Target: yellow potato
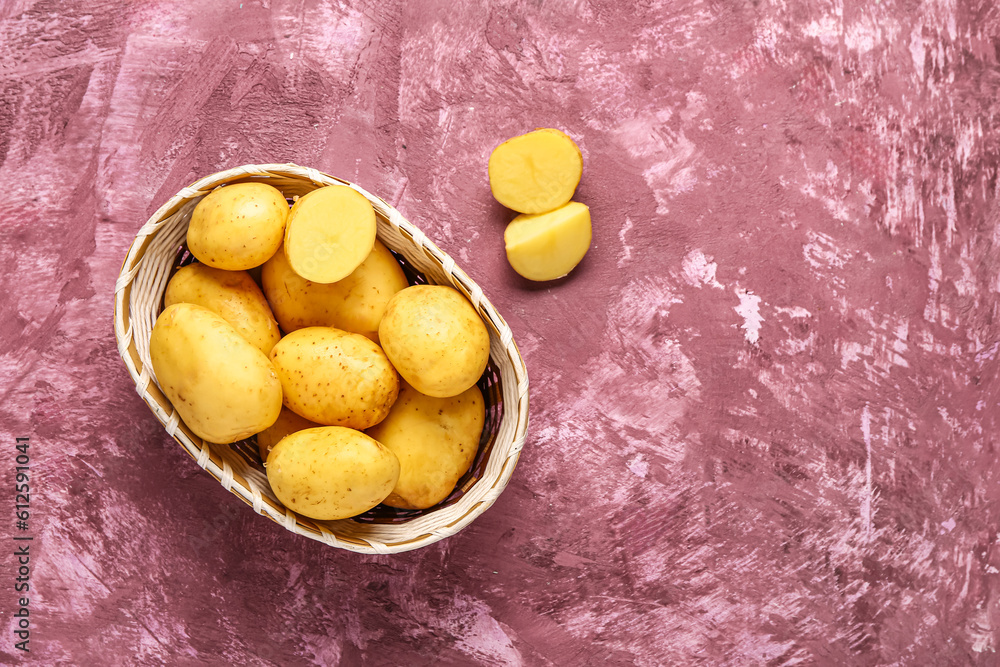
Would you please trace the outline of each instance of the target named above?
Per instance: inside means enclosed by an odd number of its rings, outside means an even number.
[[[264,354],[245,339],[220,316],[198,305],[181,303],[169,306],[158,317],[150,336],[150,354],[154,373],[158,384],[186,424],[196,435],[210,442],[224,444],[244,439],[269,427],[277,420],[282,402],[282,389],[275,370]]]
[[[581,179],[583,165],[582,154],[573,140],[566,134],[556,129],[542,128],[513,138],[496,147],[489,158],[488,172],[491,189],[495,198],[503,205],[518,212],[531,214],[549,212],[570,201]]]
[[[382,502],[387,505],[405,509],[426,509],[446,499],[475,458],[485,422],[485,405],[479,386],[474,386],[457,396],[449,398],[436,398],[423,395],[404,382],[401,386],[399,396],[386,419],[365,432],[396,455],[400,464],[399,478],[392,492]]]
[[[263,293],[247,272],[216,269],[200,263],[196,263],[180,268],[173,276],[167,286],[164,298],[165,306],[181,303],[190,303],[202,306],[219,315],[229,323],[245,338],[266,355],[280,338],[280,331]]]
[[[200,201],[193,211],[187,234],[188,249],[201,262],[215,268],[235,271],[250,269],[264,263],[281,245],[289,209],[283,194],[272,186],[261,183],[238,183],[216,189]]]
[[[319,520],[338,520],[358,515],[378,505],[393,489],[399,476],[399,462],[393,454],[379,443],[363,433],[347,428],[328,426],[299,431],[284,438],[271,451],[266,469],[269,483],[277,498],[288,508],[305,516]]]
[[[270,452],[277,443],[287,436],[298,431],[321,426],[298,415],[287,408],[282,407],[278,418],[272,426],[257,434],[257,441],[262,461],[266,462]]]
[[[434,285],[415,285],[400,291],[390,300],[379,328],[379,336],[384,352],[401,376],[418,391],[432,397],[448,397],[460,394],[475,384],[485,370],[489,357],[489,333],[481,318],[463,295],[451,287]]]
[[[376,236],[376,218],[373,207],[364,196],[347,186],[331,185],[309,192],[298,200],[290,211],[284,237],[284,252],[293,270],[307,280],[319,283],[333,283],[349,276],[366,258],[373,249]]]
[[[384,419],[398,394],[398,376],[383,352],[377,345],[364,336],[328,327],[307,327],[288,334],[272,349],[271,359],[282,385],[285,406],[299,415],[319,424],[365,429]]]
[[[520,214],[509,224],[505,232],[506,253],[510,264],[518,274],[533,281],[545,281],[563,277],[579,264],[590,247],[592,234],[590,213],[588,207],[578,202],[571,202],[553,211],[535,215]]]
[[[264,291],[278,321],[285,333],[309,326],[328,326],[364,335],[378,344],[378,327],[388,302],[395,293],[407,287],[406,277],[394,256],[381,242],[376,240],[373,250],[363,262],[347,277],[335,283],[325,284],[308,281],[293,271],[283,252],[279,250],[263,267],[261,279]]]

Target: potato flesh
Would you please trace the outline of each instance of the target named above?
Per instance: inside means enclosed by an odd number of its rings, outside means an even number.
[[[262,431],[256,436],[261,459],[266,463],[269,453],[277,443],[290,434],[310,428],[315,428],[321,426],[300,416],[283,406],[277,419],[273,425]]]
[[[521,213],[534,214],[547,212],[557,208],[570,201],[581,179],[583,163],[581,151],[569,136],[558,130],[545,128],[512,138],[494,149],[489,159],[488,170],[491,189],[495,198],[503,205]]]
[[[398,262],[384,244],[377,240],[371,253],[349,276],[333,284],[315,283],[299,276],[292,268],[283,252],[279,250],[263,267],[261,278],[264,291],[278,321],[285,333],[311,326],[328,326],[363,335],[378,343],[378,327],[390,298],[409,284]]]
[[[433,398],[418,392],[412,387],[402,382],[399,396],[386,419],[374,427],[367,430],[368,434],[394,453],[400,462],[399,478],[393,490],[382,502],[387,505],[404,509],[427,509],[446,499],[475,458],[485,421],[484,397],[478,387],[474,386],[457,396],[449,398]]]
[[[289,211],[288,203],[281,192],[272,186],[261,183],[237,183],[216,189],[201,200],[194,208],[187,233],[188,250],[201,262],[215,268],[234,271],[245,270],[261,265],[274,254],[281,244]]]
[[[367,257],[374,247],[376,236],[376,220],[374,209],[365,197],[347,186],[333,185],[317,189],[300,198],[291,209],[285,231],[284,251],[291,267],[301,277],[314,282],[327,284],[336,282],[350,275]]]
[[[534,281],[545,281],[563,277],[578,265],[590,247],[592,236],[591,220],[588,206],[577,202],[571,202],[553,211],[537,215],[519,215],[509,224],[505,232],[506,253],[510,264],[519,275]]]
[[[198,305],[182,303],[167,307],[156,321],[150,339],[150,355],[157,382],[184,422],[195,434],[209,442],[226,444],[246,438],[271,426],[279,416],[282,400],[281,386],[274,368],[262,352],[247,341],[220,316]]]
[[[360,432],[347,428],[328,426],[299,431],[284,438],[271,451],[266,470],[269,483],[277,498],[288,508],[305,516],[319,520],[338,520],[358,515],[379,504],[392,490],[398,480],[399,462],[391,452],[375,440]]]
[[[470,303],[454,288],[436,285],[415,285],[398,292],[390,301],[379,328],[379,335],[383,350],[403,379],[420,392],[429,396],[442,398],[458,395],[476,383],[484,371],[489,358],[489,333],[484,323]]]
[[[398,376],[383,351],[370,340],[360,335],[328,327],[307,327],[288,334],[272,349],[271,360],[281,382],[285,406],[302,417],[323,425],[343,426],[361,430],[376,424],[386,416],[398,393]]]
[[[280,338],[280,331],[264,295],[248,273],[241,271],[228,271],[211,267],[204,264],[196,263],[180,268],[173,276],[167,286],[164,298],[165,306],[181,303],[190,303],[202,306],[219,315],[229,323],[248,341],[267,355]]]

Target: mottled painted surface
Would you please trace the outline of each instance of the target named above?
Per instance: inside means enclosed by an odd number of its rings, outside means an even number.
[[[995,447],[1000,389],[1000,211],[997,207],[1000,11],[988,0],[671,1],[357,2],[164,2],[6,0],[0,4],[0,461],[10,512],[14,436],[30,436],[32,445],[32,654],[37,664],[855,665],[994,665],[1000,636],[1000,470]],[[496,505],[460,534],[423,550],[390,557],[361,557],[291,535],[230,496],[169,439],[136,394],[116,352],[111,325],[113,285],[134,233],[153,210],[194,178],[237,164],[291,160],[351,179],[388,199],[465,267],[510,323],[528,364],[532,385],[531,435],[512,483]],[[578,198],[593,207],[594,248],[572,277],[547,285],[529,285],[508,269],[501,234],[509,214],[491,199],[484,174],[488,153],[499,141],[537,126],[562,127],[580,142],[586,167]],[[23,660],[13,648],[14,567],[9,540],[0,549],[0,663]]]

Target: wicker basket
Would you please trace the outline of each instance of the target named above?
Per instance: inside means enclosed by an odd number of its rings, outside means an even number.
[[[362,553],[383,554],[414,550],[455,534],[492,505],[509,481],[524,443],[528,419],[528,381],[525,366],[513,340],[511,330],[484,295],[482,289],[422,233],[383,200],[350,183],[312,169],[289,164],[246,165],[211,175],[178,192],[142,226],[129,250],[116,285],[114,323],[119,352],[135,382],[137,390],[166,429],[196,462],[257,512],[276,521],[289,530],[336,547]],[[157,385],[149,357],[149,340],[168,280],[187,254],[183,245],[192,210],[201,198],[220,185],[257,181],[276,186],[288,199],[332,183],[346,185],[368,198],[377,213],[379,239],[399,257],[412,281],[451,285],[469,298],[490,331],[490,363],[479,385],[486,401],[487,420],[476,461],[448,500],[426,511],[399,511],[381,506],[357,518],[337,521],[316,521],[287,510],[274,496],[252,441],[223,446],[204,442],[187,428]]]

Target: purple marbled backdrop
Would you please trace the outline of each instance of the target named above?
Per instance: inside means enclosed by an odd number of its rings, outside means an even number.
[[[1000,12],[990,0],[647,1],[581,0],[483,3],[284,0],[205,2],[6,0],[0,4],[0,432],[0,460],[10,513],[14,436],[32,438],[31,659],[13,649],[13,548],[0,545],[0,662],[49,664],[472,665],[994,665],[1000,636],[1000,472],[995,443],[1000,385],[1000,211],[997,198]],[[532,418],[528,442],[513,480],[497,504],[459,535],[419,551],[388,557],[358,557],[290,534],[229,495],[167,436],[136,394],[117,352],[111,326],[114,280],[137,228],[171,194],[200,176],[243,163],[285,161],[314,166],[381,194],[461,263],[511,324],[530,371]],[[510,215],[491,199],[484,171],[496,143],[537,126],[563,127],[583,148],[586,172],[576,198],[592,206],[594,247],[573,275],[555,284],[529,285],[507,267],[501,232]]]

